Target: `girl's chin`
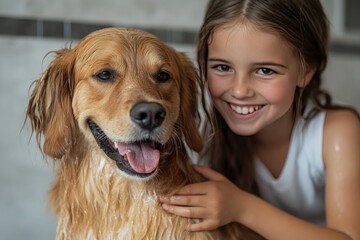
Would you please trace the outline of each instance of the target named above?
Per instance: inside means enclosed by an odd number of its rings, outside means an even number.
[[[231,129],[233,133],[237,134],[235,135],[243,136],[247,137],[255,135],[257,132],[253,131],[246,131],[235,129]]]
[[[256,134],[259,130],[259,129],[254,126],[252,126],[248,124],[243,124],[242,123],[240,127],[239,125],[241,124],[235,124],[227,121],[227,125],[228,125],[231,131],[237,135],[244,136],[251,136]]]

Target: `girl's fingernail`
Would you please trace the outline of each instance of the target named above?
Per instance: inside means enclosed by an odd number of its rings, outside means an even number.
[[[167,201],[167,197],[163,196],[160,196],[159,199],[162,203],[163,202]]]
[[[162,204],[162,208],[165,210],[168,210],[169,208],[170,207],[166,204]]]

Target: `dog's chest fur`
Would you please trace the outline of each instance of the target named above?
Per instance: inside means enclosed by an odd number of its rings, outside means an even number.
[[[65,159],[67,163],[59,166],[59,170],[63,174],[58,174],[50,193],[50,198],[55,210],[59,215],[59,219],[57,239],[213,239],[214,232],[200,232],[192,233],[184,231],[186,225],[192,220],[169,214],[162,210],[157,198],[158,190],[156,184],[143,181],[133,180],[123,177],[117,168],[112,165],[112,161],[103,156],[101,151],[94,150],[79,157],[75,157],[76,161]],[[72,167],[69,167],[69,162],[72,162]],[[66,170],[67,174],[63,175]]]

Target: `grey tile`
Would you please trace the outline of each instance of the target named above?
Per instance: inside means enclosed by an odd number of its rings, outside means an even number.
[[[64,22],[46,21],[43,24],[43,35],[44,37],[48,37],[63,38],[64,36]]]
[[[0,34],[3,35],[13,35],[32,36],[36,36],[37,34],[37,22],[36,20],[26,19],[20,19],[10,18],[0,17]]]
[[[348,44],[341,42],[331,42],[329,47],[329,51],[333,53],[337,53],[355,55],[360,55],[360,43],[358,44]]]
[[[345,20],[345,24],[347,29],[355,29],[360,30],[360,17],[359,13],[360,9],[360,1],[356,0],[347,0],[345,3],[345,13],[346,11]]]
[[[94,31],[108,27],[112,27],[109,25],[99,25],[93,24],[75,23],[71,23],[71,39],[80,39],[84,37],[90,33]]]

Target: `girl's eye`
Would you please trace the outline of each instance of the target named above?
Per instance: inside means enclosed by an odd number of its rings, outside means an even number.
[[[221,72],[227,72],[231,71],[231,67],[230,67],[226,65],[218,65],[213,67],[215,68],[215,69]]]
[[[104,82],[113,81],[115,77],[113,73],[112,72],[112,71],[105,70],[107,71],[102,71],[99,73],[95,75],[95,78],[100,81]]]
[[[261,68],[257,70],[257,73],[261,75],[270,75],[276,73],[272,70],[267,68]]]

